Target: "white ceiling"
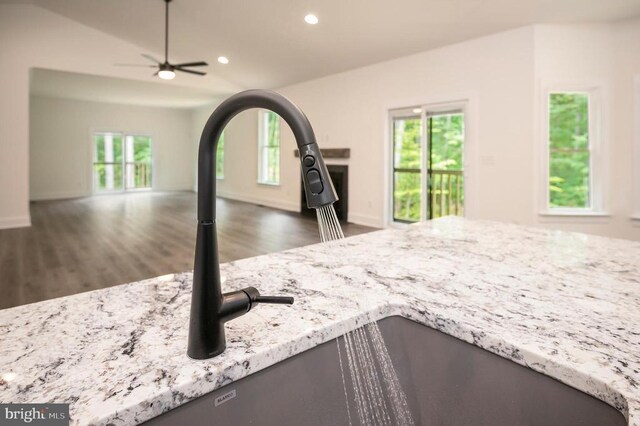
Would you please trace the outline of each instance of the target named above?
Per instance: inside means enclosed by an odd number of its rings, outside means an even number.
[[[41,69],[33,69],[31,76],[30,95],[60,98],[122,104],[161,107],[174,107],[191,108],[213,103],[218,99],[214,93],[201,89],[164,84],[156,79],[152,82],[147,82],[134,80]]]
[[[171,2],[170,57],[179,61],[206,60],[211,64],[208,71],[243,87],[275,88],[497,32],[533,23],[567,23],[617,20],[640,15],[640,0],[234,0],[175,0]],[[163,49],[163,22],[164,4],[162,0],[25,0],[140,46],[142,51],[161,57]],[[314,12],[320,19],[319,25],[311,26],[303,22],[303,15]],[[215,62],[219,55],[229,56],[231,63],[225,66]],[[122,62],[145,62],[141,57],[125,57]]]

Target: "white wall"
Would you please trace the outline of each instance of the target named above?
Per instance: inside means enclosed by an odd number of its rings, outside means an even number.
[[[535,27],[536,91],[536,132],[533,145],[537,148],[538,166],[541,166],[540,149],[546,141],[546,136],[541,132],[544,115],[543,98],[549,86],[572,88],[582,86],[597,86],[600,94],[602,116],[600,122],[604,162],[603,173],[600,177],[603,183],[603,217],[559,217],[536,215],[536,223],[543,226],[630,239],[640,239],[640,229],[632,218],[634,210],[634,190],[637,191],[638,175],[634,173],[634,131],[640,118],[634,110],[634,102],[638,94],[634,87],[634,77],[640,74],[640,51],[637,44],[640,39],[640,19],[627,21],[605,24],[575,25],[544,25]],[[543,168],[536,167],[537,209],[542,210],[544,205]],[[635,204],[640,195],[636,192]]]
[[[387,112],[389,108],[449,100],[467,99],[470,103],[469,154],[476,158],[467,162],[469,193],[475,195],[466,203],[469,216],[475,218],[489,218],[520,223],[531,223],[534,215],[534,199],[529,189],[535,168],[532,162],[533,67],[534,31],[529,27],[467,42],[279,89],[302,108],[310,119],[322,148],[351,148],[351,158],[345,163],[349,165],[349,221],[375,226],[385,226],[387,159]],[[237,158],[248,158],[242,165],[250,169],[245,175],[230,177],[225,192],[241,194],[244,199],[256,201],[269,198],[284,208],[299,209],[300,174],[298,161],[294,156],[295,143],[291,131],[283,131],[281,159],[281,186],[265,188],[256,184],[255,158],[257,123],[254,115],[254,123],[247,123],[241,152],[231,151],[233,141],[228,142],[230,162]]]
[[[550,227],[640,240],[640,222],[631,220],[634,211],[640,213],[640,172],[634,170],[634,126],[640,126],[640,104],[634,113],[634,103],[640,102],[640,89],[634,89],[634,77],[640,81],[640,51],[636,48],[640,35],[640,19],[609,24],[540,26],[522,28],[278,89],[297,103],[310,118],[321,147],[351,148],[349,218],[353,222],[382,227],[388,223],[389,172],[387,115],[390,108],[467,99],[469,107],[465,165],[468,183],[466,205],[467,217]],[[606,217],[552,217],[541,214],[544,194],[540,152],[546,141],[540,130],[544,113],[541,109],[542,92],[546,84],[559,82],[578,83],[598,82],[603,88],[603,143],[608,146],[604,177]],[[292,153],[294,146],[292,134],[288,131],[283,136],[281,187],[269,188],[269,196],[284,209],[299,203],[299,166]],[[255,184],[255,131],[257,118],[242,137],[254,140],[243,144],[251,155],[251,172],[228,183],[226,191],[236,194],[238,198],[259,202],[267,190]],[[640,135],[635,147],[636,169],[640,166]]]
[[[194,156],[191,123],[191,111],[187,109],[157,108],[92,102],[35,96],[30,98],[30,200],[84,196],[92,194],[92,131],[111,131],[143,134],[152,136],[153,174],[153,190],[190,190],[193,186],[193,162]]]
[[[631,165],[633,172],[622,177],[631,179],[634,197],[632,201],[626,196],[627,202],[633,202],[634,206],[633,210],[635,220],[634,225],[640,229],[640,52],[637,46],[640,39],[640,18],[619,23],[614,34],[613,47],[613,55],[617,65],[613,71],[615,82],[614,88],[617,101],[617,107],[614,118],[614,128],[620,132],[616,136],[624,141],[634,141],[634,160],[631,164],[629,156],[624,154],[624,164]],[[635,82],[632,87],[631,79]],[[625,198],[624,194],[620,197]]]
[[[258,127],[258,115],[257,110],[249,110],[241,113],[232,119],[225,129],[225,151],[224,178],[217,181],[217,195],[227,198],[269,206],[292,211],[299,211],[300,207],[299,192],[296,198],[294,194],[296,187],[289,182],[283,182],[282,186],[263,185],[257,183]],[[192,133],[195,135],[193,139],[197,145],[204,124],[217,105],[212,105],[194,109],[192,116]],[[288,155],[292,156],[295,148],[295,143],[292,139],[288,142],[284,142],[281,154],[283,158]],[[296,175],[299,179],[299,163],[294,163],[292,167],[297,171]],[[291,131],[287,128],[283,129],[283,134]],[[296,191],[300,191],[299,184]]]
[[[634,93],[633,79],[640,75],[640,20],[601,25],[541,26],[522,28],[278,89],[302,107],[313,124],[321,147],[351,148],[350,170],[350,221],[377,226],[385,225],[388,206],[388,184],[387,109],[446,100],[468,99],[470,110],[467,161],[468,182],[467,217],[556,227],[640,240],[640,221],[632,222],[632,213],[640,214],[640,139],[633,151],[634,123],[640,121],[640,107],[633,113],[639,95]],[[141,53],[137,47],[31,5],[0,5],[0,66],[4,73],[0,83],[0,210],[0,228],[28,224],[29,173],[28,168],[28,69],[38,67],[99,74],[127,77],[128,70],[115,68],[110,65]],[[562,79],[603,81],[607,87],[605,103],[608,120],[607,141],[609,147],[607,200],[608,218],[549,218],[540,216],[540,138],[539,130],[541,81]],[[224,181],[219,183],[219,194],[297,211],[300,187],[299,166],[292,153],[295,147],[291,133],[283,125],[281,186],[275,188],[256,184],[257,113],[246,112],[232,120],[227,133],[227,166]],[[191,113],[191,132],[197,137],[210,110],[205,109]],[[226,85],[227,93],[241,89]]]
[[[29,71],[32,67],[136,79],[148,79],[148,75],[134,68],[114,67],[113,63],[132,61],[145,50],[119,39],[32,5],[16,4],[0,4],[0,67],[3,71],[0,81],[0,176],[0,228],[29,225],[29,123]],[[241,88],[209,75],[204,78],[181,78],[180,84],[189,86],[214,88],[222,94],[235,92]]]

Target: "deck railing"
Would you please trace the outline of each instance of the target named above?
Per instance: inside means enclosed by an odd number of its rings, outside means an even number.
[[[127,171],[129,176],[131,176],[132,181],[127,184],[129,189],[137,188],[135,189],[150,188],[151,186],[151,164],[147,162],[127,162],[126,164],[128,169]]]
[[[144,189],[152,187],[152,165],[148,162],[125,162],[126,171],[123,173],[122,162],[94,162],[94,172],[96,189],[99,191],[120,191],[124,189]]]
[[[430,170],[428,175],[429,179],[429,193],[430,199],[428,204],[429,208],[429,219],[452,215],[462,216],[464,213],[464,176],[462,170]]]

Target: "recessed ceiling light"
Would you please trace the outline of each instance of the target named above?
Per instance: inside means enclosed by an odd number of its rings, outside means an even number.
[[[316,15],[312,14],[307,14],[304,18],[305,22],[311,25],[314,25],[318,23],[319,21],[318,17]]]
[[[422,109],[420,108],[415,108],[411,111],[416,114],[420,114],[422,111]]]
[[[223,56],[219,56],[217,59],[219,63],[223,64],[227,64],[229,63],[229,59],[227,57]]]

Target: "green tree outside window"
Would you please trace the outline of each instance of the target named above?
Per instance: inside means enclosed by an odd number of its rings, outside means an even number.
[[[456,112],[430,115],[426,117],[427,132],[429,139],[426,168],[422,166],[422,118],[418,116],[397,118],[393,119],[393,154],[394,158],[393,195],[393,207],[394,221],[415,222],[422,219],[422,199],[423,195],[422,174],[425,169],[428,174],[427,203],[429,210],[427,218],[433,218],[453,213],[455,209],[450,208],[453,204],[453,200],[458,200],[460,204],[456,214],[463,215],[462,205],[464,198],[464,185],[462,180],[464,133],[464,114]],[[446,208],[442,209],[432,201],[438,201],[442,195]],[[460,172],[460,176],[452,176],[456,172]],[[453,184],[449,185],[450,179]]]
[[[216,178],[220,179],[224,179],[224,153],[225,135],[223,131],[218,141],[216,156]]]
[[[280,118],[276,113],[269,111],[263,111],[260,122],[259,141],[259,166],[258,175],[260,183],[275,184],[279,184],[280,174]]]
[[[591,206],[590,193],[590,160],[589,137],[589,96],[585,93],[552,93],[549,97],[549,204],[551,208],[587,208]]]

